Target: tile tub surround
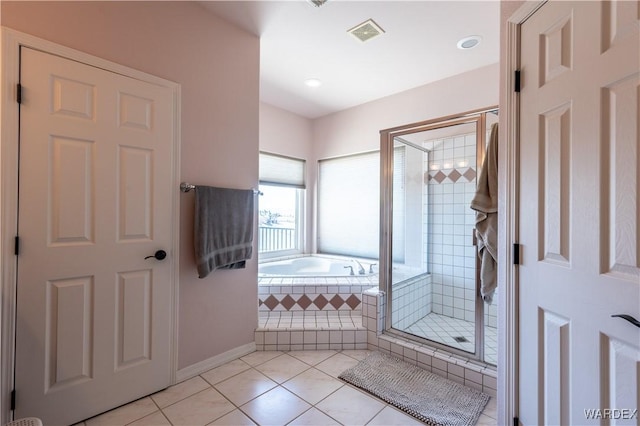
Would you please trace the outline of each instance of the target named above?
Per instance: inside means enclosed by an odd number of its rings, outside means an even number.
[[[356,311],[361,309],[361,295],[364,290],[378,285],[378,274],[368,274],[363,276],[327,277],[258,277],[258,312],[285,311]]]
[[[429,371],[462,384],[484,392],[494,397],[496,396],[497,382],[497,372],[494,366],[452,354],[440,349],[436,349],[394,336],[383,334],[385,313],[385,295],[377,289],[369,289],[363,293],[362,323],[366,328],[368,349],[380,351],[395,356]]]
[[[367,335],[366,330],[362,323],[362,316],[361,311],[304,311],[282,312],[263,312],[259,314],[259,325],[255,332],[256,349],[260,351],[319,350],[351,350],[367,348]]]

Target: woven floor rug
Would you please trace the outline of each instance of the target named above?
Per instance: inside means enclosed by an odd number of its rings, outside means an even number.
[[[445,426],[475,425],[484,408],[490,399],[488,395],[474,389],[469,388],[393,357],[379,352],[373,352],[366,358],[353,367],[342,372],[339,378],[376,396],[381,399],[429,425],[438,426]]]

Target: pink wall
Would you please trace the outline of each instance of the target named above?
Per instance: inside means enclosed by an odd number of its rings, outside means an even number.
[[[260,102],[260,124],[259,128],[260,134],[260,150],[266,151],[272,153],[290,156],[296,158],[307,159],[310,155],[312,148],[312,120],[279,108],[272,105]]]
[[[490,106],[498,104],[499,65],[497,63],[474,70],[413,89],[383,98],[314,120],[314,154],[317,159],[379,149],[379,134],[380,130]]]
[[[180,83],[182,87],[181,179],[192,183],[241,188],[256,187],[258,178],[259,39],[216,17],[194,2],[3,2],[1,24],[120,64]],[[193,221],[193,194],[184,194],[181,198],[181,233],[179,339],[179,367],[182,368],[254,341],[254,330],[257,324],[257,255],[249,262],[246,270],[217,271],[205,279],[198,279],[193,258],[192,231]]]
[[[315,170],[311,157],[312,147],[312,120],[266,103],[260,103],[260,109],[259,142],[261,151],[284,155],[306,160],[306,177],[307,187],[305,204],[306,209],[304,221],[305,233],[305,243],[304,252],[308,253],[311,249],[311,236],[313,212],[313,189],[311,185],[315,180],[312,174]]]

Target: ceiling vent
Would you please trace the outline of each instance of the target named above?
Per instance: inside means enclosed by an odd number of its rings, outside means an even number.
[[[311,4],[317,7],[320,7],[325,4],[328,0],[308,0]]]
[[[371,19],[366,21],[347,31],[360,41],[365,42],[380,35],[384,33],[384,30],[379,26]]]

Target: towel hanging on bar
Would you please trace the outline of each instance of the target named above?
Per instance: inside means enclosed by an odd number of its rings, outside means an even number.
[[[245,267],[246,261],[252,257],[254,210],[254,194],[252,190],[241,190],[203,186],[196,186],[195,191],[194,236],[195,256],[199,278],[203,278],[216,269],[241,269]]]
[[[180,185],[180,191],[184,193],[190,192],[190,191],[195,189],[196,187],[197,186],[186,182],[182,182]],[[260,195],[264,195],[261,191],[254,189],[253,190],[255,196],[255,194]]]

